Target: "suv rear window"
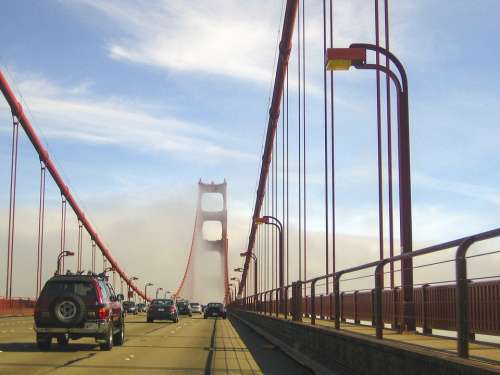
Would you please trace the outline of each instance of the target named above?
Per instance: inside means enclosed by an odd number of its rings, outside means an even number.
[[[166,300],[153,300],[151,304],[154,305],[172,305],[173,303],[173,301],[168,299]]]
[[[59,295],[65,294],[69,294],[76,295],[83,299],[85,302],[89,301],[93,301],[97,298],[95,289],[94,285],[90,282],[74,281],[54,281],[52,282],[48,282],[43,289],[40,297],[50,298],[55,297]]]

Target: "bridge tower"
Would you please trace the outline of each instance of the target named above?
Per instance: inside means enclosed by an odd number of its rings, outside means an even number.
[[[203,183],[200,178],[198,185],[198,198],[195,223],[191,247],[187,266],[181,283],[175,294],[180,297],[183,297],[194,300],[200,300],[204,297],[197,292],[205,285],[204,277],[210,276],[211,280],[220,276],[219,280],[225,304],[229,302],[228,259],[227,216],[227,183],[225,180],[221,183]],[[220,264],[220,270],[219,274],[207,274],[205,265],[200,260],[206,259],[207,253],[214,253],[219,254]],[[207,194],[220,194],[222,197],[222,210],[213,211],[205,210],[203,207],[204,196]],[[220,223],[221,232],[217,239],[213,240],[204,238],[204,225],[208,222],[216,222]]]

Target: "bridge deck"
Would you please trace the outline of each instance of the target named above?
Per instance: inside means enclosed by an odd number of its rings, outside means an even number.
[[[58,347],[56,343],[51,350],[42,352],[35,347],[32,317],[0,318],[0,374],[7,374],[88,374],[90,370],[103,370],[107,373],[134,374],[260,374],[268,373],[279,374],[312,374],[305,369],[243,325],[237,322],[232,323],[228,320],[201,319],[198,315],[191,318],[182,318],[179,324],[164,322],[146,323],[144,314],[127,317],[126,331],[127,339],[123,347],[115,347],[109,352],[101,352],[92,339],[83,339],[72,342],[65,348]]]

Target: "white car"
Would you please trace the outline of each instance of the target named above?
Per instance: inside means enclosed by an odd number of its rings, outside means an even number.
[[[192,313],[197,313],[202,314],[202,308],[201,304],[197,303],[190,303],[190,308],[191,306]]]

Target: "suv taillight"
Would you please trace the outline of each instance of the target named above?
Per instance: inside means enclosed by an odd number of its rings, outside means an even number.
[[[104,320],[108,317],[109,313],[109,309],[105,308],[106,307],[101,307],[100,309],[99,307],[98,314],[97,313],[99,320]]]

